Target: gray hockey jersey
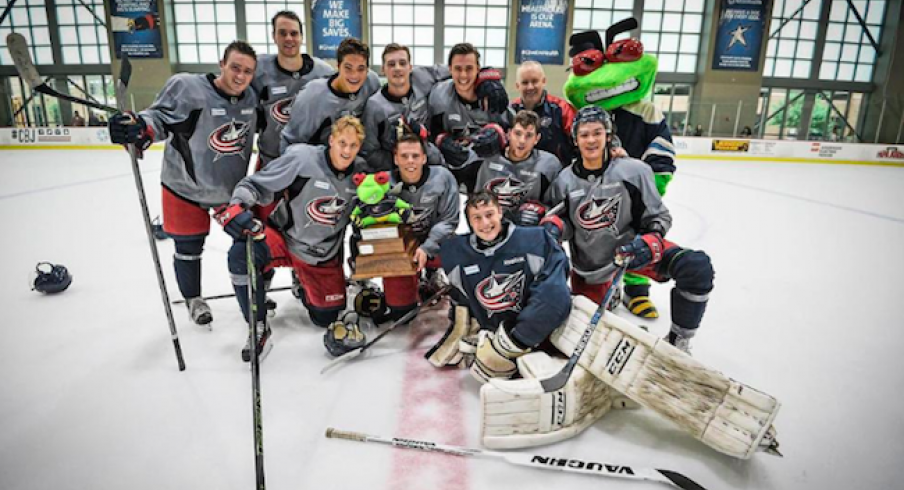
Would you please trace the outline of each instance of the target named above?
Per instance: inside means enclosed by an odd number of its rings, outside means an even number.
[[[442,133],[446,133],[457,139],[466,138],[487,124],[492,122],[498,124],[507,130],[511,125],[512,114],[511,109],[501,114],[491,114],[483,110],[478,101],[472,102],[465,101],[455,92],[454,81],[450,79],[437,83],[430,94],[428,107],[431,115],[430,130],[433,140]]]
[[[215,87],[213,74],[177,74],[169,79],[151,106],[138,114],[153,129],[156,140],[168,139],[164,154],[161,176],[161,184],[184,199],[211,207],[228,202],[235,186],[247,173],[256,125],[258,98],[252,89],[248,88],[240,96],[231,96]]]
[[[564,238],[569,241],[573,271],[591,284],[601,284],[610,279],[615,270],[613,263],[615,248],[632,240],[635,235],[655,231],[665,234],[671,226],[671,215],[663,203],[656,188],[652,170],[646,163],[633,158],[619,158],[609,161],[601,170],[587,170],[580,159],[560,172],[549,192],[548,201],[552,203],[566,201],[565,228]]]
[[[306,54],[302,54],[302,68],[294,72],[285,69],[278,64],[276,55],[258,55],[258,62],[252,86],[258,95],[263,115],[263,123],[259,130],[258,146],[264,165],[279,156],[280,138],[281,131],[290,119],[291,109],[295,97],[310,81],[331,76],[336,71],[329,64],[318,58],[313,58]]]
[[[290,145],[298,143],[317,145],[327,145],[332,124],[341,117],[350,115],[361,118],[368,98],[380,89],[380,81],[376,73],[370,70],[366,81],[358,92],[349,94],[339,92],[332,88],[331,83],[338,75],[312,81],[297,95],[291,109],[292,116],[281,132],[280,153],[284,152]]]
[[[535,201],[551,205],[543,200],[552,183],[562,169],[560,161],[552,154],[543,150],[534,149],[528,158],[517,163],[513,163],[501,154],[483,161],[478,172],[476,182],[476,188],[482,188],[495,194],[500,203],[507,218],[515,222],[519,222],[517,214],[521,204],[528,201]]]
[[[255,204],[265,204],[272,202],[275,194],[285,191],[285,198],[274,213],[282,217],[281,228],[288,247],[292,254],[310,264],[315,265],[329,261],[341,254],[345,233],[353,207],[356,191],[351,176],[363,168],[364,163],[360,156],[346,171],[338,171],[331,163],[327,147],[299,144],[293,146],[282,156],[274,160],[260,171],[244,178],[236,187],[231,202],[245,204],[247,208]]]
[[[412,215],[409,222],[415,235],[421,243],[421,248],[431,256],[437,256],[441,243],[453,235],[458,227],[460,205],[457,182],[451,172],[440,166],[424,166],[422,178],[417,184],[406,184],[402,182],[397,170],[392,173],[392,185],[401,184],[399,197],[412,206]]]
[[[389,170],[393,168],[392,149],[381,143],[387,141],[388,121],[402,114],[408,121],[415,121],[423,125],[429,130],[430,120],[428,97],[432,88],[438,81],[449,77],[448,67],[440,65],[429,67],[415,67],[410,75],[411,89],[405,97],[396,97],[389,93],[388,86],[384,85],[380,91],[368,99],[363,116],[366,137],[361,152],[373,171]],[[430,143],[427,148],[428,164],[438,165],[444,162],[438,149]]]

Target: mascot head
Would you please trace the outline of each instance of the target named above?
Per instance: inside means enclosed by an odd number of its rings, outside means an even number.
[[[572,73],[564,86],[564,92],[567,99],[578,109],[591,104],[607,110],[611,110],[631,103],[641,101],[650,94],[657,71],[658,61],[653,55],[644,54],[642,44],[635,38],[613,42],[614,37],[621,33],[634,29],[638,26],[636,19],[630,18],[617,23],[606,30],[606,44],[604,45],[598,31],[590,31],[573,34],[569,41],[571,47],[569,53],[572,58]]]

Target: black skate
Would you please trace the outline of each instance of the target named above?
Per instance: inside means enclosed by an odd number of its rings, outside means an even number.
[[[268,342],[272,332],[267,322],[259,322],[264,324],[262,325],[258,325],[257,332],[257,348],[258,362],[263,361],[269,353],[272,348],[272,342]],[[243,362],[250,362],[251,358],[251,335],[249,331],[249,335],[241,354]]]
[[[205,300],[202,297],[186,298],[186,305],[189,311],[190,316],[193,322],[206,328],[211,330],[212,314],[210,308]]]

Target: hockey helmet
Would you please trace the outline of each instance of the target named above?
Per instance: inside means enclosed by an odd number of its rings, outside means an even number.
[[[72,277],[65,266],[46,262],[39,262],[36,266],[33,276],[32,289],[47,294],[59,293],[67,289],[70,285],[72,281]]]
[[[572,139],[577,142],[577,136],[580,125],[592,122],[598,122],[602,123],[608,135],[613,135],[613,125],[611,115],[604,109],[593,105],[589,105],[580,109],[576,114],[573,120],[572,129]]]

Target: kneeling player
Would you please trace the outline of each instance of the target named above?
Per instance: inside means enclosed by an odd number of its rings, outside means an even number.
[[[351,210],[349,204],[355,197],[351,176],[365,164],[357,155],[364,137],[363,126],[357,118],[346,115],[333,124],[328,146],[295,145],[282,156],[271,162],[259,172],[244,178],[236,187],[228,207],[218,213],[217,219],[236,240],[229,253],[229,268],[238,300],[246,319],[250,313],[248,301],[248,277],[244,238],[255,234],[255,266],[263,272],[276,267],[293,267],[303,287],[301,298],[314,324],[328,329],[325,335],[325,343],[332,354],[364,345],[364,336],[355,323],[345,324],[338,319],[346,304],[345,279],[342,264],[342,248]],[[272,221],[279,221],[280,229],[268,227],[263,231],[249,210],[253,205],[271,202],[275,193],[287,191],[287,200],[275,212]],[[259,321],[266,325],[260,331],[257,348],[262,351],[270,335],[264,304],[263,274],[258,273],[256,285]],[[242,353],[243,360],[250,360],[250,335],[249,341]]]
[[[577,113],[571,129],[581,155],[572,165],[562,170],[552,185],[548,199],[552,202],[566,201],[565,221],[556,216],[546,216],[541,223],[555,236],[569,240],[574,270],[571,278],[574,295],[583,295],[598,303],[602,300],[608,284],[615,272],[614,258],[617,253],[630,257],[629,270],[661,282],[675,279],[675,286],[671,294],[672,325],[667,341],[685,351],[689,351],[689,339],[694,336],[701,321],[713,283],[714,272],[709,257],[703,252],[683,248],[663,238],[671,225],[671,215],[662,202],[650,167],[635,158],[610,158],[609,150],[612,134],[612,125],[609,113],[595,106],[586,106]]]

